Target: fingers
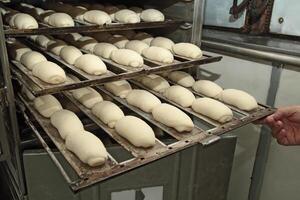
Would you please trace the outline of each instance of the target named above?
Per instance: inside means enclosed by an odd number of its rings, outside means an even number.
[[[274,120],[277,121],[275,120],[280,120],[280,119],[288,117],[292,115],[296,112],[295,109],[295,107],[293,106],[289,106],[291,107],[284,107],[277,109],[277,110],[273,115]]]

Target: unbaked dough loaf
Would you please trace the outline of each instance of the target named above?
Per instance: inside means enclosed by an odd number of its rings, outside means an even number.
[[[120,49],[126,48],[125,47],[125,46],[129,40],[124,36],[122,35],[113,35],[112,37],[108,38],[107,42],[108,42],[114,45]]]
[[[74,112],[64,109],[60,109],[60,110],[52,114],[50,120],[51,124],[57,129],[60,135],[63,139],[66,139],[69,135],[73,135],[76,132],[85,130],[84,129],[84,127],[81,121]]]
[[[21,56],[20,61],[20,62],[30,70],[32,70],[33,66],[38,63],[43,61],[47,61],[47,60],[41,53],[34,51],[29,51],[25,53]]]
[[[102,57],[108,59],[110,58],[112,51],[117,50],[118,48],[112,44],[108,43],[99,43],[95,45],[93,52],[94,54]]]
[[[164,21],[165,19],[164,14],[158,10],[154,9],[147,9],[142,11],[140,16],[142,21],[149,22],[155,22]]]
[[[92,113],[100,119],[103,123],[107,124],[110,128],[114,128],[116,122],[124,117],[124,114],[122,110],[115,104],[109,101],[103,101],[96,104],[92,107]]]
[[[97,137],[93,134],[87,131],[79,131],[74,134],[67,137],[66,140],[66,147],[71,151],[83,162],[89,165],[90,166],[95,167],[104,164],[108,158],[108,154],[105,147],[99,138]]]
[[[132,50],[126,49],[117,49],[119,50],[114,50],[111,54],[111,59],[115,62],[119,64],[131,67],[142,67],[144,63],[143,60],[143,58],[139,54]]]
[[[155,37],[151,42],[150,46],[155,46],[163,48],[168,50],[172,52],[172,48],[174,44],[174,42],[173,41],[165,37]]]
[[[74,66],[84,71],[89,74],[94,75],[98,75],[105,74],[107,71],[106,65],[104,63],[98,56],[90,54],[86,54],[82,55],[78,58],[76,60],[74,64]]]
[[[62,48],[60,52],[60,57],[69,64],[73,65],[75,63],[76,59],[80,57],[81,55],[82,57],[82,52],[77,48],[73,46],[66,46]]]
[[[90,87],[84,87],[86,88],[81,88],[73,90],[71,92],[74,98],[77,100],[86,107],[90,109],[91,108],[96,104],[102,101],[103,101],[103,99],[101,95],[94,89]]]
[[[140,32],[136,34],[133,39],[138,40],[140,40],[150,46],[151,42],[154,38],[153,39],[152,35],[149,34],[144,32]]]
[[[14,20],[14,26],[18,29],[34,29],[38,28],[38,24],[36,20],[30,15],[23,13],[20,13],[16,14],[13,20]]]
[[[42,47],[47,48],[47,46],[51,39],[48,37],[44,35],[41,35],[37,36],[37,37],[35,41],[38,45]]]
[[[57,27],[73,27],[75,25],[73,20],[71,16],[65,13],[53,13],[55,14],[51,14],[48,19],[48,23],[52,26]]]
[[[43,81],[47,83],[54,84],[58,84],[62,83],[66,81],[66,75],[64,71],[61,67],[54,63],[49,61],[42,61],[44,62],[40,62],[34,65],[32,69],[32,74],[37,77]]]
[[[221,93],[223,90],[220,86],[213,82],[208,80],[197,80],[192,87],[194,91],[198,92],[206,96],[213,98],[218,98]]]
[[[132,89],[130,84],[125,80],[119,80],[121,81],[117,81],[106,83],[105,82],[104,86],[108,91],[112,93],[116,96],[123,98],[125,98]]]
[[[250,111],[257,108],[258,106],[257,102],[255,98],[249,94],[243,91],[234,89],[226,89],[222,91],[219,98],[220,98],[220,100],[226,103],[234,106],[242,110],[249,111]]]
[[[33,102],[34,104],[34,108],[43,116],[47,118],[51,117],[53,114],[54,113],[63,109],[59,101],[52,95],[46,95],[42,96],[35,98]]]
[[[209,98],[205,98],[207,97],[203,98],[199,98],[194,101],[192,105],[192,109],[196,112],[208,117],[216,121],[223,123],[227,122],[232,120],[233,116],[233,114],[232,112],[227,106],[220,102],[216,100]]]
[[[21,90],[22,94],[24,94],[27,98],[28,99],[31,101],[33,101],[36,97],[31,93],[27,87],[23,85]]]
[[[189,116],[179,109],[169,104],[163,103],[153,109],[152,112],[153,118],[157,121],[169,127],[171,127],[177,130],[178,132],[191,131],[193,130],[194,126],[193,122]]]
[[[31,49],[26,47],[24,47],[16,49],[14,54],[12,58],[15,60],[20,61],[21,58],[24,53],[32,51]]]
[[[142,76],[140,82],[145,86],[150,89],[160,93],[163,93],[166,89],[170,87],[170,84],[162,77],[158,75],[154,74],[148,74],[150,75]]]
[[[192,87],[194,85],[195,81],[193,77],[189,74],[185,72],[181,71],[174,71],[169,73],[168,78],[174,82],[185,87]]]
[[[139,23],[140,21],[140,17],[133,11],[128,9],[125,9],[117,11],[114,15],[114,19],[119,22],[124,23]]]
[[[191,91],[181,86],[177,85],[174,85],[170,87],[164,92],[164,96],[168,99],[182,106],[183,107],[190,107],[195,99],[195,97]]]
[[[161,104],[161,102],[156,96],[149,92],[145,90],[135,89],[134,88],[131,92],[130,91],[126,97],[127,103],[130,105],[137,107],[143,111],[148,113],[152,111],[154,107],[155,107]]]
[[[111,23],[111,19],[109,15],[106,12],[98,10],[91,10],[86,12],[85,12],[83,16],[84,20],[90,23],[96,24],[99,25],[109,24]]]
[[[192,58],[193,59],[202,57],[202,53],[201,49],[197,46],[191,43],[178,43],[174,45],[173,46],[173,51],[176,55],[183,56],[188,58]]]
[[[172,53],[168,50],[160,47],[152,46],[143,50],[142,55],[147,58],[154,61],[163,63],[168,64],[172,63],[174,61],[174,57]]]
[[[48,50],[58,56],[60,55],[60,52],[63,47],[67,46],[67,45],[64,41],[60,40],[50,40],[52,41],[48,42],[47,47]]]
[[[134,116],[126,116],[120,120],[116,122],[115,128],[118,134],[125,138],[132,144],[137,147],[142,147],[146,148],[151,147],[155,145],[155,135],[152,129],[147,123],[140,119]]]
[[[143,50],[149,47],[150,46],[145,43],[141,41],[137,40],[132,40],[128,42],[127,42],[125,46],[126,49],[129,49],[134,51],[140,54],[142,54]]]
[[[74,41],[74,45],[80,49],[83,49],[90,52],[93,52],[93,50],[95,46],[97,43],[97,41],[93,38],[89,36],[84,36],[80,38],[75,42]]]

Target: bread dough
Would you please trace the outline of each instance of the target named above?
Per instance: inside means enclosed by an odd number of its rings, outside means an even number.
[[[74,98],[77,100],[86,107],[90,109],[96,104],[102,101],[103,101],[103,99],[101,95],[94,89],[90,87],[84,87],[86,88],[81,88],[73,90],[71,92]]]
[[[117,81],[106,83],[105,82],[104,86],[108,91],[112,93],[116,96],[123,98],[125,98],[132,89],[130,84],[125,80],[119,80],[121,81]]]
[[[69,64],[73,65],[75,63],[76,59],[83,55],[81,51],[77,48],[73,46],[66,46],[62,48],[60,52],[60,57]]]
[[[125,116],[125,117],[116,122],[115,128],[118,134],[125,138],[132,144],[137,147],[142,147],[146,148],[151,147],[155,145],[155,135],[152,129],[147,123],[140,119],[134,116]]]
[[[60,135],[63,139],[65,139],[70,135],[72,135],[79,131],[83,131],[84,129],[84,127],[81,121],[74,112],[64,109],[62,109],[58,111],[51,115],[50,121],[53,126],[57,129]]]
[[[50,42],[50,38],[44,35],[40,35],[38,36],[37,36],[36,40],[35,40],[38,45],[42,47],[47,48],[48,42]]]
[[[111,19],[110,17],[106,12],[98,10],[92,10],[85,12],[83,16],[84,20],[90,23],[100,25],[109,24],[111,23]]]
[[[75,25],[73,20],[71,16],[65,13],[55,13],[51,15],[50,15],[48,19],[48,24],[55,27],[73,27]]]
[[[128,42],[127,43],[125,46],[126,49],[129,49],[134,51],[140,54],[141,55],[144,49],[148,48],[150,46],[145,43],[141,41],[137,40],[132,40]]]
[[[97,41],[93,38],[89,36],[84,36],[82,37],[75,42],[74,41],[74,45],[80,49],[83,49],[90,52],[93,52],[93,50],[95,46],[97,43]]]
[[[218,98],[221,93],[223,90],[220,86],[213,82],[208,80],[197,80],[192,87],[194,91],[195,91],[209,97],[214,98]]]
[[[38,24],[36,20],[30,15],[23,13],[20,13],[16,14],[13,20],[14,20],[14,26],[18,29],[36,29],[38,28]]]
[[[111,36],[110,38],[108,38],[107,42],[108,42],[114,45],[118,48],[121,49],[125,48],[125,46],[129,40],[124,36],[122,35],[115,35]]]
[[[66,142],[66,148],[74,153],[82,162],[87,164],[90,166],[94,167],[99,166],[104,164],[108,158],[108,154],[105,147],[99,138],[97,137],[93,134],[87,131],[79,131],[74,134],[67,137]]]
[[[103,123],[107,124],[110,128],[114,128],[117,121],[123,118],[124,116],[124,114],[122,110],[115,104],[109,101],[103,101],[96,104],[92,107],[92,113],[100,119]]]
[[[151,60],[162,63],[169,64],[173,62],[174,60],[174,58],[171,52],[170,51],[160,47],[152,46],[151,47],[144,49],[142,53],[143,56]]]
[[[115,62],[119,64],[131,67],[142,67],[144,63],[143,60],[143,58],[139,54],[134,51],[127,49],[120,49],[112,51],[111,55],[111,59]]]
[[[170,87],[170,84],[162,77],[158,75],[154,74],[148,74],[150,75],[142,76],[140,82],[145,86],[150,89],[160,93],[163,93],[166,89]]]
[[[85,54],[76,59],[74,66],[80,69],[89,74],[94,75],[98,75],[105,74],[107,71],[106,65],[104,63],[99,57],[91,54]]]
[[[136,34],[133,39],[138,40],[140,40],[145,43],[149,46],[150,46],[151,42],[154,38],[149,34],[144,32],[140,32]]]
[[[67,45],[64,41],[60,40],[50,40],[52,41],[48,42],[47,47],[48,50],[58,56],[60,55],[60,52],[63,47],[67,46]]]
[[[52,95],[45,95],[43,96],[42,96],[35,98],[33,102],[34,104],[34,108],[44,117],[48,118],[52,116],[53,114],[54,113],[58,111],[63,109],[59,101]]]
[[[149,92],[145,90],[135,89],[131,90],[126,97],[127,103],[130,105],[137,107],[143,111],[148,113],[152,111],[154,107],[155,107],[161,104],[161,102],[156,96]]]
[[[149,38],[142,39],[141,41],[145,43],[149,46],[150,46],[152,41],[154,38],[153,37],[149,37]]]
[[[178,131],[178,132],[191,131],[193,130],[194,126],[193,122],[189,116],[179,109],[169,104],[163,103],[153,109],[152,112],[153,118],[157,121],[169,127],[171,127]]]
[[[25,53],[21,56],[20,61],[20,62],[30,70],[32,70],[33,66],[38,63],[43,61],[47,61],[47,60],[41,53],[34,51],[29,51]]]
[[[249,111],[258,108],[258,104],[255,98],[249,94],[243,91],[235,89],[226,89],[222,91],[219,98],[220,98],[220,100],[226,103],[234,106],[242,110]]]
[[[221,123],[224,123],[232,120],[233,116],[232,110],[227,107],[227,106],[220,102],[216,100],[209,98],[205,97],[203,98],[199,98],[194,101],[192,105],[192,109],[196,112],[203,115],[208,117],[212,119]]]
[[[170,72],[168,76],[169,79],[174,82],[185,87],[192,87],[194,85],[195,81],[193,77],[189,74],[185,72],[181,71],[172,71],[174,72]]]
[[[191,43],[178,43],[174,45],[173,46],[173,51],[176,55],[183,56],[189,58],[195,59],[196,58],[201,58],[203,54],[202,53],[201,49],[197,46]]]
[[[128,9],[125,9],[117,11],[114,15],[114,20],[115,20],[122,23],[139,23],[140,21],[140,17],[133,11]]]
[[[110,58],[112,51],[119,49],[115,46],[109,43],[99,43],[95,45],[93,52],[94,54],[102,57],[106,59],[110,59]]]
[[[44,62],[40,62],[34,65],[32,69],[32,74],[37,77],[43,81],[47,83],[54,84],[58,84],[62,83],[66,81],[66,75],[64,71],[61,67],[54,63],[49,61],[42,61]]]
[[[142,11],[140,16],[142,21],[149,22],[155,22],[164,21],[165,19],[164,14],[158,10],[154,9],[147,9]]]
[[[20,48],[15,51],[16,52],[15,56],[16,55],[14,59],[15,60],[20,61],[21,58],[23,54],[25,54],[27,52],[33,51],[29,48]]]
[[[30,92],[28,88],[23,85],[21,90],[22,94],[24,94],[27,98],[28,100],[33,101],[36,97]]]
[[[195,99],[195,97],[191,91],[181,86],[177,85],[174,85],[170,87],[164,92],[164,96],[168,99],[182,106],[183,107],[188,107],[192,106],[193,102]]]
[[[133,7],[129,7],[128,9],[134,11],[136,13],[137,13],[138,16],[140,16],[140,15],[143,10],[141,7],[131,6]]]
[[[174,43],[173,41],[165,37],[156,37],[151,41],[151,45],[149,46],[154,46],[163,48],[168,50],[172,52],[172,50]]]

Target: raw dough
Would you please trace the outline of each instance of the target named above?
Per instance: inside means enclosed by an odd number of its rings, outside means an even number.
[[[48,23],[52,26],[57,27],[73,27],[75,25],[73,20],[71,16],[65,13],[55,13],[51,15],[50,15],[48,19]]]
[[[259,107],[255,98],[249,94],[243,91],[234,89],[224,89],[220,95],[220,100],[226,103],[234,106],[242,110],[249,111],[250,111]]]
[[[218,98],[221,93],[223,90],[220,86],[213,82],[208,80],[197,80],[192,87],[194,91],[198,92],[206,96],[213,98]]]
[[[38,45],[42,47],[47,48],[47,46],[51,39],[48,37],[44,35],[41,35],[37,36],[37,37],[35,41]]]
[[[80,57],[81,55],[82,57],[82,52],[77,48],[73,46],[66,46],[62,48],[60,52],[60,57],[69,64],[73,65],[75,63],[76,59]]]
[[[99,43],[97,44],[96,44],[94,48],[93,53],[104,58],[109,59],[110,59],[110,58],[112,51],[119,49],[115,46],[109,43]]]
[[[84,20],[90,23],[96,24],[99,25],[109,24],[111,23],[111,19],[109,15],[106,12],[98,10],[91,10],[86,12],[85,12],[83,16]]]
[[[195,99],[195,97],[191,91],[181,86],[177,85],[174,85],[170,87],[164,92],[164,96],[168,99],[182,106],[183,107],[188,107],[192,106],[193,102]]]
[[[168,50],[172,52],[172,48],[174,44],[175,43],[171,40],[165,37],[156,37],[151,41],[151,45],[149,46],[155,46],[163,48]]]
[[[144,49],[142,53],[143,56],[151,60],[156,61],[162,63],[169,64],[173,62],[174,60],[172,53],[168,50],[160,47],[152,46],[151,47]]]
[[[58,56],[60,55],[60,52],[63,47],[67,46],[67,45],[64,41],[60,40],[50,40],[52,41],[48,42],[47,47],[48,50]]]
[[[154,74],[148,74],[150,75],[142,76],[140,82],[145,86],[150,89],[160,93],[163,93],[166,89],[170,87],[170,84],[162,77],[158,75]]]
[[[99,138],[97,137],[93,134],[87,131],[82,130],[84,131],[79,131],[74,134],[67,137],[66,142],[66,147],[71,151],[83,162],[93,167],[97,166],[102,165],[105,163],[108,158],[108,154],[105,147]]]
[[[103,101],[96,104],[92,107],[92,113],[100,119],[103,123],[107,124],[110,128],[114,128],[116,122],[124,117],[124,114],[122,110],[115,104],[109,101]]]
[[[32,69],[32,74],[37,77],[43,81],[47,83],[54,84],[58,84],[62,83],[66,81],[66,75],[64,71],[61,67],[54,63],[49,61],[42,61],[44,62],[40,62],[34,65]]]
[[[80,49],[83,49],[90,52],[93,52],[93,50],[95,46],[97,43],[97,41],[93,38],[89,36],[84,36],[82,37],[75,42],[74,41],[74,45]]]
[[[232,112],[227,106],[220,102],[216,100],[209,98],[205,98],[200,98],[196,99],[192,105],[192,109],[196,112],[208,117],[216,121],[218,121],[222,123],[224,123],[232,120],[233,116],[233,114]]]
[[[157,121],[169,127],[171,127],[177,130],[178,132],[191,131],[193,130],[194,126],[193,122],[189,116],[179,109],[169,104],[164,103],[154,108],[152,111],[153,118]]]
[[[31,93],[27,87],[23,85],[21,90],[22,94],[23,94],[31,101],[33,101],[36,97]]]
[[[73,90],[71,92],[74,98],[76,99],[82,104],[86,107],[90,109],[96,104],[102,101],[103,101],[103,99],[101,95],[94,89],[90,87],[84,87],[86,88],[81,88]]]
[[[94,75],[98,75],[105,74],[107,71],[106,65],[104,63],[98,56],[90,54],[86,54],[82,55],[78,58],[76,60],[74,64],[74,66],[84,71],[89,74]]]
[[[172,71],[174,72],[170,72],[168,76],[169,79],[174,82],[185,87],[192,87],[194,85],[195,81],[193,77],[189,74],[185,72],[181,71]]]
[[[42,96],[35,98],[33,102],[34,104],[34,108],[43,116],[47,118],[51,117],[53,114],[54,113],[58,111],[63,109],[59,101],[52,95],[45,95],[43,96]]]
[[[127,49],[120,49],[112,51],[111,55],[111,59],[115,62],[119,64],[131,67],[142,67],[144,63],[143,60],[143,58],[139,54],[134,51]]]
[[[114,35],[108,39],[108,42],[111,43],[120,49],[126,48],[125,47],[125,45],[130,41],[127,38],[122,35]]]
[[[132,89],[130,84],[125,80],[119,80],[121,81],[117,81],[106,83],[105,82],[104,86],[108,91],[112,93],[116,96],[123,98],[125,98]]]
[[[115,128],[118,134],[125,138],[132,144],[137,147],[142,147],[146,148],[151,147],[155,145],[155,135],[152,129],[147,123],[140,119],[136,117],[132,116],[126,116],[120,120],[116,122]]]
[[[21,56],[20,61],[20,62],[30,70],[32,70],[33,66],[38,63],[43,61],[47,61],[47,59],[40,53],[36,51],[29,51],[25,53]]]
[[[176,55],[183,56],[189,58],[193,58],[193,59],[202,57],[202,53],[201,49],[197,46],[191,43],[178,43],[174,45],[173,46],[173,51]]]
[[[161,102],[156,96],[149,92],[145,90],[135,89],[134,88],[131,92],[130,91],[126,97],[127,103],[130,105],[137,107],[143,111],[148,113],[152,111],[155,107],[161,104]]]
[[[138,16],[140,16],[140,15],[143,10],[141,7],[131,6],[133,7],[129,7],[128,9],[134,11],[136,13],[137,13]]]
[[[134,51],[140,54],[142,54],[143,50],[149,47],[150,46],[145,43],[141,41],[137,40],[132,40],[128,42],[127,43],[125,46],[126,49],[129,49]]]
[[[147,9],[142,11],[140,16],[142,21],[149,22],[155,22],[164,21],[165,19],[164,14],[158,10],[154,9]]]
[[[38,28],[38,24],[36,20],[30,15],[23,13],[20,13],[16,14],[13,20],[14,20],[14,26],[18,29],[34,29]]]
[[[114,19],[119,22],[124,23],[139,23],[140,21],[140,17],[133,11],[128,9],[125,9],[117,11],[114,15]]]

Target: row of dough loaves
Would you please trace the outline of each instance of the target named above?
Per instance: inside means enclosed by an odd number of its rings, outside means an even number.
[[[3,10],[3,12],[2,12],[4,16],[3,17],[4,22],[10,26],[11,28],[22,29],[36,29],[38,28],[38,24],[34,17],[33,17],[30,15],[25,13],[21,13],[12,11],[7,11]]]

